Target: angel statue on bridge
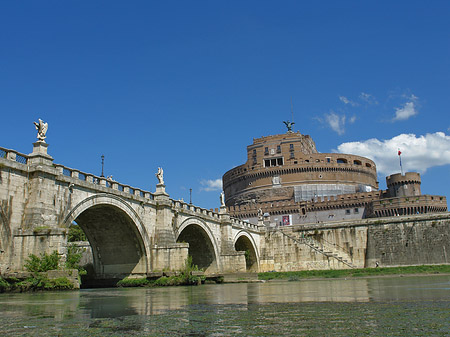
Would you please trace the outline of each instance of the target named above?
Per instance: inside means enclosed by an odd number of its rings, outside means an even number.
[[[34,123],[35,126],[38,131],[37,137],[39,142],[44,142],[45,144],[46,133],[48,129],[48,123],[44,123],[41,119],[37,119],[39,120],[39,123],[35,122]]]
[[[158,172],[155,174],[159,182],[158,184],[160,185],[164,185],[163,173],[163,169],[160,167],[158,167]]]
[[[220,194],[220,207],[225,207],[225,197],[224,192],[223,190]]]

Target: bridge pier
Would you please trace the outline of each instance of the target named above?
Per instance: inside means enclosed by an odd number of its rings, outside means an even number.
[[[226,207],[222,206],[220,209],[221,229],[221,257],[223,269],[222,272],[229,273],[242,272],[246,272],[246,266],[245,251],[236,251],[234,244],[233,231],[231,219],[227,212]]]

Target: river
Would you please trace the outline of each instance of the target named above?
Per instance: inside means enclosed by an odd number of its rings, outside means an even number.
[[[0,294],[0,320],[2,335],[17,336],[240,336],[450,336],[450,276],[435,276],[366,278],[310,280],[240,284],[211,284],[189,287],[92,289],[68,292],[46,292],[19,294]]]

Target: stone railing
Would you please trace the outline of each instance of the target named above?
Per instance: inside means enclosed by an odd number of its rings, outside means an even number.
[[[232,225],[235,227],[246,229],[255,230],[253,231],[258,231],[260,230],[260,226],[255,224],[252,224],[246,221],[243,221],[239,219],[235,218],[231,218]]]
[[[10,160],[23,164],[27,164],[28,159],[28,155],[23,154],[16,151],[0,147],[0,158],[2,158]]]
[[[215,211],[202,208],[185,202],[181,200],[172,200],[172,206],[173,208],[186,213],[194,215],[201,215],[206,216],[212,218],[217,221],[225,214],[218,212],[217,208]],[[254,224],[249,223],[236,218],[230,218],[231,223],[235,227],[239,227],[244,229],[259,230],[259,226]]]
[[[213,212],[215,211],[205,209],[191,204],[189,204],[181,200],[172,200],[171,198],[173,208],[180,210],[184,212],[193,214],[194,215],[204,215],[212,218],[219,219],[220,215],[218,212]]]
[[[86,182],[101,186],[132,195],[138,196],[153,200],[154,198],[152,193],[144,190],[126,185],[105,177],[101,177],[88,173],[82,172],[78,170],[69,168],[65,166],[58,164],[53,164],[59,174]]]

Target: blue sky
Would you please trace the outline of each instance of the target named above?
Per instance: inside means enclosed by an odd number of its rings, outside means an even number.
[[[40,118],[49,123],[47,142],[55,163],[99,175],[101,171],[101,154],[105,154],[105,173],[120,182],[151,191],[155,191],[157,167],[163,167],[166,189],[172,198],[189,200],[189,188],[195,204],[207,208],[218,208],[220,188],[216,182],[226,171],[246,161],[246,146],[256,137],[286,132],[282,121],[291,119],[291,96],[293,101],[295,130],[312,136],[320,153],[338,151],[369,156],[376,161],[379,172],[380,187],[385,188],[385,175],[399,172],[397,148],[401,148],[404,170],[422,172],[422,192],[449,196],[450,168],[450,1],[167,1],[4,1],[0,3],[0,109],[2,124],[0,146],[29,154],[36,136],[33,122]]]

